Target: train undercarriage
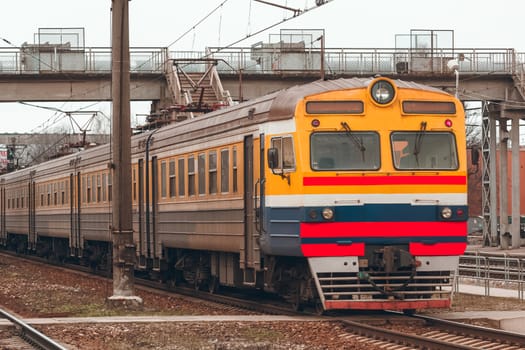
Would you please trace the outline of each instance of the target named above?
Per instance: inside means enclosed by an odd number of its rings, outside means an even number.
[[[170,286],[183,285],[215,293],[220,286],[256,289],[276,294],[288,302],[297,311],[306,305],[313,305],[318,312],[331,309],[379,309],[386,308],[402,310],[406,312],[422,307],[446,307],[450,305],[451,288],[454,274],[448,270],[417,270],[418,260],[411,256],[407,247],[383,247],[377,246],[368,248],[364,257],[295,258],[291,257],[265,256],[264,261],[264,268],[255,273],[255,278],[246,279],[246,271],[240,268],[239,254],[224,252],[201,251],[175,248],[164,248],[163,258],[155,260],[142,256],[137,257],[137,276],[143,276],[163,282]],[[35,255],[55,263],[74,263],[89,267],[94,271],[102,271],[110,274],[112,267],[112,256],[111,243],[102,241],[84,241],[84,249],[69,249],[69,239],[43,236],[39,236],[34,249],[30,251],[26,234],[8,234],[5,248],[16,253]],[[434,264],[442,261],[429,259]]]

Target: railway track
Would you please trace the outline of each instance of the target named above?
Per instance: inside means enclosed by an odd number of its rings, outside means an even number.
[[[0,316],[10,321],[16,329],[16,331],[10,339],[5,339],[6,344],[2,343],[1,346],[15,349],[29,349],[52,350],[67,350],[67,349],[18,318],[4,310],[0,308]]]
[[[473,350],[491,349],[506,350],[516,350],[525,349],[525,335],[500,330],[461,323],[420,315],[412,315],[411,319],[423,321],[425,325],[413,327],[412,332],[407,332],[407,327],[400,327],[401,331],[395,327],[382,327],[349,320],[341,319],[340,322],[345,325],[350,333],[349,337],[361,337],[363,343],[371,343],[381,346],[386,349],[399,349],[399,345],[406,349],[450,350],[454,349]],[[373,343],[370,339],[374,339]]]
[[[384,325],[370,324],[360,320],[355,314],[341,313],[342,314],[332,312],[328,316],[316,317],[320,320],[331,322],[338,322],[344,326],[348,339],[358,339],[360,343],[379,345],[386,349],[487,349],[510,350],[525,349],[521,344],[525,344],[525,335],[438,319],[422,315],[410,316],[394,313],[379,316],[380,320],[388,319]],[[231,293],[227,295],[188,287],[170,286],[158,282],[141,279],[136,279],[137,288],[152,289],[158,292],[169,294],[174,293],[201,300],[228,305],[232,307],[263,314],[295,316],[312,316],[316,310],[308,310],[304,312],[295,311],[288,304],[270,299],[264,299],[264,295],[257,295],[252,292],[249,296],[245,294]],[[58,268],[69,269],[63,266]]]

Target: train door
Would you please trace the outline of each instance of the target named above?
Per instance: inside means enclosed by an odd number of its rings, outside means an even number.
[[[153,269],[158,269],[160,261],[157,255],[158,254],[157,245],[157,229],[158,196],[159,191],[158,176],[158,159],[155,155],[152,159],[152,168],[151,185],[152,189],[151,194],[151,232],[149,244],[152,253],[151,256],[153,259]]]
[[[36,186],[31,176],[28,186],[28,201],[27,205],[28,209],[28,232],[29,238],[28,236],[29,248],[31,250],[36,250],[37,237],[35,225],[36,221],[35,220],[36,211],[35,210],[35,192]]]
[[[5,199],[6,195],[5,194],[5,190],[4,179],[2,179],[0,185],[0,244],[6,245],[5,244],[7,243],[6,222],[6,216]]]
[[[138,165],[138,196],[137,200],[138,214],[138,255],[139,257],[138,264],[140,268],[146,268],[145,245],[145,241],[144,243],[145,235],[145,229],[144,217],[145,213],[144,206],[145,201],[144,200],[144,160],[139,158]]]
[[[156,237],[157,203],[158,181],[157,177],[158,171],[158,161],[155,155],[151,160],[151,170],[150,172],[148,156],[146,159],[145,174],[145,184],[144,205],[145,229],[144,233],[146,257],[142,259],[145,263],[141,265],[145,267],[150,267],[153,259],[154,262],[156,255]]]
[[[70,200],[70,238],[69,236],[70,254],[73,256],[79,256],[80,254],[79,247],[80,249],[80,219],[81,197],[81,180],[80,171],[76,175],[72,173],[70,176],[69,196]]]
[[[244,137],[244,150],[243,155],[244,173],[243,177],[244,185],[244,229],[243,242],[240,253],[240,266],[244,273],[244,284],[252,285],[256,284],[256,275],[260,268],[260,250],[257,241],[259,235],[256,228],[256,214],[257,204],[261,179],[257,171],[259,167],[257,161],[259,154],[254,152],[258,144],[260,139],[255,142],[252,135]]]

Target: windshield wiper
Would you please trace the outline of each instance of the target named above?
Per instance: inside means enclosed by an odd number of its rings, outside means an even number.
[[[364,163],[365,159],[365,153],[366,149],[364,145],[363,140],[357,137],[355,133],[353,133],[348,123],[343,121],[342,123],[341,121],[341,126],[345,129],[347,134],[351,139],[356,146],[360,151],[362,156],[362,160]]]
[[[413,154],[414,154],[417,166],[419,167],[419,163],[418,156],[420,152],[424,134],[425,134],[427,123],[423,120],[420,125],[420,131],[417,133],[414,146]]]

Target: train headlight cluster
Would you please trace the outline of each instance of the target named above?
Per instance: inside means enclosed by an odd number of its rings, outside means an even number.
[[[452,210],[448,207],[446,207],[441,209],[441,217],[444,219],[450,219],[452,216]]]
[[[395,96],[396,91],[393,85],[390,81],[383,78],[377,80],[371,85],[370,92],[372,99],[378,104],[383,105],[387,105],[392,102]]]
[[[334,216],[334,213],[332,209],[330,208],[324,208],[322,211],[322,217],[326,220],[332,220]]]

